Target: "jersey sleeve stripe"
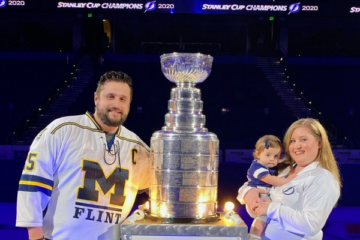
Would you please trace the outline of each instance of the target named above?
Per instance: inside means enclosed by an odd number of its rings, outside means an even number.
[[[53,182],[53,181],[42,177],[26,174],[22,174],[20,181],[27,181],[32,182],[36,182],[49,186],[52,190]]]
[[[267,170],[263,168],[259,168],[261,169],[257,169],[254,173],[253,176],[258,179],[259,179],[263,176],[269,173],[268,170]]]
[[[40,187],[41,186],[28,185],[24,185],[20,184],[19,187],[19,191],[32,192],[41,192],[48,196],[51,196],[52,192],[52,191],[46,188]]]
[[[52,191],[52,187],[38,182],[26,181],[20,181],[19,184],[22,185],[30,185],[42,187],[48,189]]]

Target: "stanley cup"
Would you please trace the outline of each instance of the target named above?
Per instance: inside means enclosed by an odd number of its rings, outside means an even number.
[[[150,207],[147,217],[151,219],[160,220],[164,223],[201,223],[214,221],[218,220],[217,207],[217,194],[219,155],[219,141],[216,135],[209,132],[205,127],[205,117],[202,113],[203,106],[200,90],[195,88],[195,84],[202,82],[210,75],[213,58],[208,55],[188,53],[173,53],[161,55],[161,68],[166,78],[172,82],[176,83],[178,87],[171,89],[171,97],[168,103],[168,112],[165,116],[165,125],[161,130],[154,133],[151,138],[151,155],[152,161],[150,191]]]

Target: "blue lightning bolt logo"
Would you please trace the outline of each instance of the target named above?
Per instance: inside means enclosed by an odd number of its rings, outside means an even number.
[[[6,6],[7,2],[6,0],[0,0],[0,8],[2,8]]]
[[[147,2],[145,5],[145,11],[143,12],[152,11],[156,8],[156,1],[149,1],[151,2]]]
[[[296,13],[300,11],[301,7],[300,9],[300,2],[292,4],[289,6],[289,11],[288,15],[292,13]]]

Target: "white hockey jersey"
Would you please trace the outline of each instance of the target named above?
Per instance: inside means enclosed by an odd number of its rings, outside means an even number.
[[[132,207],[138,191],[149,188],[150,178],[150,167],[149,148],[136,134],[121,126],[116,134],[112,146],[108,146],[105,134],[90,114],[59,118],[48,125],[44,130],[40,132],[31,145],[19,185],[17,205],[17,214],[16,227],[30,227],[43,226],[45,238],[56,240],[60,239],[115,240],[120,239],[120,224],[127,216]]]

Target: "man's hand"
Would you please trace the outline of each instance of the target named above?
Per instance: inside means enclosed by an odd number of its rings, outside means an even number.
[[[245,194],[244,199],[245,203],[250,209],[253,212],[256,210],[254,209],[258,207],[258,203],[261,201],[260,196],[261,193],[266,194],[268,193],[265,190],[256,188],[252,188]]]

